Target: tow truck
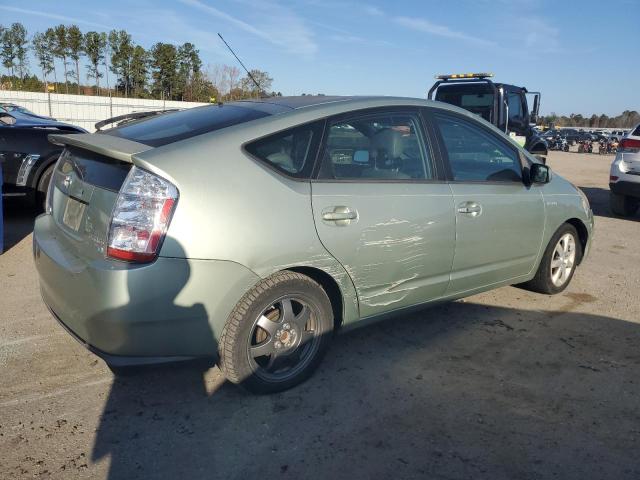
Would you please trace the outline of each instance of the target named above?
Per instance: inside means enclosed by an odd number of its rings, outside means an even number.
[[[537,92],[529,92],[526,88],[502,83],[495,83],[491,80],[493,73],[466,73],[460,74],[436,75],[436,81],[428,93],[428,98],[458,106],[480,116],[494,125],[512,138],[542,162],[546,164],[546,158],[548,151],[547,143],[534,128],[538,119],[541,94]],[[527,99],[527,95],[533,96],[533,109],[529,111]]]

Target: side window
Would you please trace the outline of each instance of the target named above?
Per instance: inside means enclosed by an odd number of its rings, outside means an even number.
[[[253,142],[244,147],[251,154],[286,174],[299,178],[310,178],[318,142],[321,134],[321,126],[317,124],[312,124],[280,132]]]
[[[454,180],[459,181],[521,181],[521,167],[517,151],[486,130],[467,121],[444,115],[435,114],[436,123],[444,143]]]
[[[517,119],[521,122],[523,120],[523,116],[522,101],[520,96],[511,92],[508,96],[508,102],[509,116],[510,120],[513,119]]]
[[[382,114],[369,116],[333,123],[329,125],[320,178],[329,179],[395,180],[434,179],[434,174],[421,131],[419,116],[412,114]]]

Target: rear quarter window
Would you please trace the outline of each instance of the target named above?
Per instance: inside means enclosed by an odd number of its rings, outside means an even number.
[[[254,157],[271,167],[286,175],[302,179],[310,179],[312,174],[319,142],[322,131],[322,122],[316,123],[288,129],[249,143],[245,145],[245,150]]]
[[[104,132],[106,134],[123,138],[154,147],[158,147],[217,130],[253,120],[268,116],[267,112],[261,110],[234,105],[210,105],[169,113],[138,121]]]
[[[633,131],[631,134],[631,135],[636,136],[640,136],[640,125],[638,125]]]

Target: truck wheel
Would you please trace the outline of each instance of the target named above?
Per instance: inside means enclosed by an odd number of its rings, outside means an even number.
[[[330,343],[333,331],[333,312],[330,300],[322,287],[309,277],[292,271],[282,271],[260,282],[241,299],[229,316],[219,341],[219,365],[227,379],[254,393],[270,393],[286,390],[306,380],[318,366]]]
[[[36,208],[39,212],[45,211],[46,207],[46,198],[49,185],[56,164],[54,163],[46,168],[40,177],[38,182],[35,200],[35,204]]]
[[[614,193],[610,191],[610,208],[613,214],[620,216],[626,217],[634,215],[638,209],[639,201],[638,199],[628,196]]]
[[[544,253],[537,271],[533,279],[518,286],[538,293],[555,294],[562,292],[569,284],[575,272],[576,266],[582,255],[582,248],[576,228],[566,222],[556,232],[551,239]]]

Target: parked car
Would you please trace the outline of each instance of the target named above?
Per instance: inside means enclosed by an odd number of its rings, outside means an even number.
[[[574,145],[578,142],[583,141],[585,137],[583,133],[575,129],[562,129],[560,132],[570,145]]]
[[[608,136],[609,140],[614,141],[619,141],[626,136],[628,132],[624,130],[615,130],[610,132],[609,132]]]
[[[506,285],[516,284],[551,295],[565,290],[589,249],[594,218],[585,195],[490,124],[461,108],[438,102],[390,97],[321,97],[304,96],[237,102],[195,108],[133,122],[96,135],[51,135],[52,142],[65,147],[55,170],[45,213],[36,219],[33,250],[44,301],[64,327],[117,372],[130,365],[215,356],[227,379],[256,393],[288,389],[309,377],[326,352],[335,330]]]
[[[610,208],[614,214],[622,216],[630,216],[636,213],[640,204],[640,124],[632,130],[629,135],[621,140],[617,147],[616,156],[611,166],[610,177]]]
[[[83,129],[72,125],[14,110],[9,112],[3,109],[0,113],[0,160],[4,174],[2,192],[6,195],[26,197],[30,201],[36,202],[39,207],[43,207],[46,194],[55,163],[62,150],[61,146],[51,144],[47,138],[49,134],[56,133],[74,134],[87,132]]]
[[[15,113],[26,115],[37,118],[49,120],[55,120],[55,119],[48,117],[36,114],[26,108],[16,104],[10,103],[0,103],[0,112],[5,112],[10,114]]]

